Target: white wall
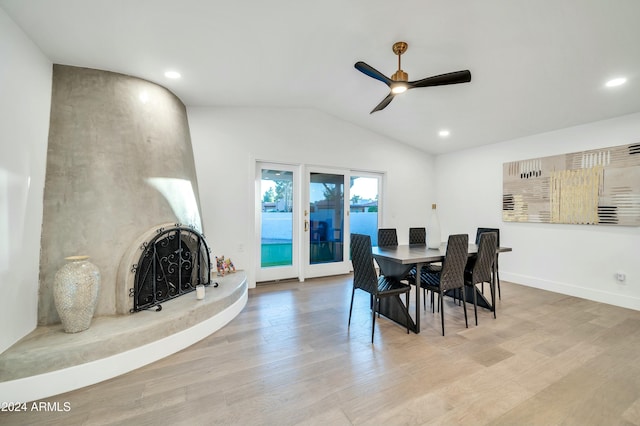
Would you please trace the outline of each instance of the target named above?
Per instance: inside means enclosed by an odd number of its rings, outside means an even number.
[[[560,130],[455,153],[437,156],[436,163],[438,204],[444,237],[451,233],[470,233],[470,239],[475,239],[475,229],[480,226],[501,228],[501,245],[513,247],[514,252],[500,255],[500,273],[502,279],[553,291],[640,310],[640,227],[631,227],[514,223],[502,222],[502,164],[506,162],[640,142],[640,113]],[[624,271],[627,275],[626,283],[620,284],[614,278],[615,271]]]
[[[255,269],[257,261],[254,224],[254,198],[255,164],[256,160],[339,167],[367,171],[386,172],[381,225],[398,228],[400,242],[408,242],[408,228],[412,226],[425,226],[435,194],[432,156],[390,139],[368,131],[321,112],[310,109],[238,108],[188,108],[188,112],[202,207],[204,232],[214,254],[232,258],[236,267],[247,271],[250,287],[255,285]]]
[[[0,336],[0,353],[35,328],[37,319],[37,301],[41,227],[43,207],[43,192],[51,94],[51,82],[52,64],[0,8],[0,147],[0,295],[0,322],[2,329]]]

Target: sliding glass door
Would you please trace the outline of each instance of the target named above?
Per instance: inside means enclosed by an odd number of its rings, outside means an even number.
[[[349,232],[368,234],[372,237],[372,243],[376,246],[380,209],[379,200],[382,178],[381,174],[311,166],[298,166],[274,163],[258,162],[256,166],[256,235],[258,255],[256,273],[256,282],[273,281],[298,277],[302,281],[307,278],[348,273],[351,269],[349,250]]]

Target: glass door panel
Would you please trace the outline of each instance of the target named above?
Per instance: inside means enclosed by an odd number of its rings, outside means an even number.
[[[307,197],[308,201],[304,219],[305,223],[304,229],[307,234],[306,241],[306,260],[305,277],[311,277],[344,273],[348,272],[349,258],[345,253],[348,248],[344,241],[347,233],[345,218],[347,210],[345,200],[346,177],[348,172],[341,173],[334,170],[310,169],[307,175],[308,189]]]
[[[343,258],[343,236],[342,231],[344,227],[344,175],[311,172],[309,191],[310,198],[309,211],[310,264],[315,264],[333,262],[341,262]]]
[[[352,172],[350,179],[350,232],[355,233],[369,235],[373,246],[377,246],[377,232],[379,220],[379,207],[378,203],[381,181],[381,175],[364,173]]]
[[[296,239],[298,239],[296,211],[295,197],[297,182],[297,174],[294,168],[283,165],[261,163],[258,171],[259,221],[259,248],[259,266],[257,276],[257,281],[263,281],[290,278],[298,276],[297,252],[298,246]]]

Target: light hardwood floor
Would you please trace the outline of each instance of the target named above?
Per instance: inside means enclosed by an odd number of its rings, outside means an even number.
[[[109,381],[48,399],[44,402],[70,403],[70,412],[0,413],[0,425],[94,425],[111,424],[134,425],[294,425],[406,424],[523,425],[640,425],[640,312],[502,282],[502,301],[498,303],[497,320],[487,310],[479,309],[479,326],[473,326],[473,306],[469,308],[470,327],[465,330],[462,309],[447,299],[445,306],[446,337],[441,337],[439,315],[423,311],[421,333],[407,335],[405,329],[383,318],[377,320],[374,345],[370,343],[371,320],[367,294],[357,291],[351,328],[346,329],[352,279],[348,276],[266,285],[252,290],[245,311],[219,332],[172,356]]]

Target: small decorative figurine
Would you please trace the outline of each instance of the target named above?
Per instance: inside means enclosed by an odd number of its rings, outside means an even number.
[[[236,272],[235,266],[231,260],[232,259],[227,259],[226,260],[224,256],[218,257],[216,255],[215,260],[216,258],[217,274],[219,276],[224,276],[226,271],[230,272],[228,273]]]

